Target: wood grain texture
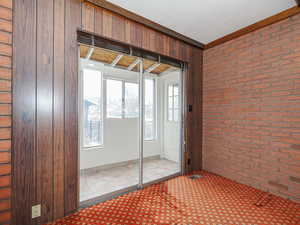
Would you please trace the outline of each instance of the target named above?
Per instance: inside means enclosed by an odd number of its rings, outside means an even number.
[[[189,72],[189,85],[188,96],[190,105],[194,103],[194,95],[193,82],[200,83],[192,76],[201,76],[198,58],[193,60],[192,49],[196,48],[174,38],[107,10],[87,3],[80,0],[40,0],[15,0],[14,18],[13,77],[13,118],[12,169],[13,173],[12,224],[39,224],[62,217],[77,210],[79,201],[78,196],[78,111],[77,105],[78,87],[78,62],[79,56],[77,38],[77,31],[81,29],[109,38],[187,62],[194,72]],[[5,138],[0,141],[0,149],[3,153],[6,160],[0,163],[9,163],[11,158],[10,153],[11,144],[9,139],[11,135],[10,127],[2,126],[0,130],[0,136]],[[9,123],[11,96],[11,92],[0,92],[0,102],[1,116],[5,116],[0,122],[0,126]],[[6,82],[0,84],[0,88],[7,90],[10,84],[11,74],[9,68],[0,67],[1,75]],[[31,220],[31,206],[42,203],[42,218]],[[0,198],[8,198],[12,195],[9,187],[0,187]],[[194,114],[190,113],[188,125],[191,132],[188,138],[192,138]],[[190,154],[196,149],[193,145],[189,145],[188,150]],[[11,41],[11,37],[5,37],[5,41]],[[199,153],[196,160],[200,160]]]
[[[37,186],[37,197],[36,201],[41,204],[41,211],[42,213],[41,217],[36,219],[38,224],[47,222],[53,218],[53,133],[51,132],[53,128],[53,46],[53,11],[54,7],[53,0],[38,0],[37,5],[37,59],[36,66],[37,64],[36,99],[36,158],[39,160],[36,160]]]
[[[64,143],[64,84],[65,79],[64,68],[64,56],[65,50],[64,46],[65,38],[64,32],[65,0],[54,0],[54,57],[53,92],[53,114],[54,112],[53,121],[53,146],[54,178],[53,176],[54,182],[53,190],[54,196],[54,207],[53,211],[54,219],[60,218],[64,216],[64,183],[65,175],[64,164],[65,160]]]
[[[199,49],[193,48],[192,51],[190,64],[192,84],[191,91],[193,98],[192,126],[192,135],[189,137],[192,139],[191,154],[191,166],[192,171],[202,170],[202,95],[202,70],[203,62],[202,57],[203,59],[202,51]]]
[[[241,29],[234,32],[230,34],[211,42],[206,45],[205,44],[205,49],[208,49],[239,37],[267,26],[280,21],[297,14],[300,13],[300,7],[296,6],[291,8],[272,16],[253,24]]]
[[[79,174],[78,147],[78,107],[77,103],[78,77],[78,63],[79,57],[78,53],[77,30],[81,25],[81,17],[80,19],[81,5],[79,0],[70,0],[66,1],[65,28],[65,36],[66,34],[65,43],[65,112],[64,130],[65,164],[65,185],[64,189],[65,201],[65,214],[71,213],[78,209],[78,198],[79,194],[78,189],[79,179],[78,172]]]
[[[109,2],[105,0],[84,0],[85,2],[89,2],[114,13],[122,16],[132,21],[136,22],[149,28],[157,31],[171,37],[176,39],[187,43],[198,48],[204,48],[204,45],[201,43],[192,39],[172,30],[154,22],[136,14]]]
[[[31,206],[35,204],[36,200],[36,172],[35,168],[36,158],[35,132],[36,110],[36,6],[36,0],[16,0],[14,3],[14,20],[19,22],[14,22],[13,57],[14,66],[13,69],[14,73],[13,80],[13,97],[14,101],[13,108],[13,166],[13,195],[12,199],[13,203],[12,211],[13,215],[12,220],[12,224],[24,224],[22,225],[32,224],[31,216]]]

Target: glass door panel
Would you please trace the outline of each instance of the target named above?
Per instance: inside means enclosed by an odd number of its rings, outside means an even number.
[[[129,56],[103,49],[86,46],[80,46],[80,51],[81,59],[80,63],[81,71],[80,75],[81,91],[80,105],[81,111],[79,120],[81,125],[80,164],[80,201],[95,200],[127,191],[136,189],[140,183],[140,125],[139,107],[140,103],[139,95],[140,61],[137,57]]]
[[[168,177],[177,174],[181,171],[181,98],[181,68],[174,68],[164,64],[159,64],[155,69],[144,73],[144,130],[143,153],[143,182],[144,184]]]

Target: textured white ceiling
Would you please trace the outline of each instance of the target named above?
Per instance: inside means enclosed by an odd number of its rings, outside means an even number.
[[[151,20],[193,39],[206,44],[212,41],[266,18],[296,5],[295,0],[107,0],[126,9]]]

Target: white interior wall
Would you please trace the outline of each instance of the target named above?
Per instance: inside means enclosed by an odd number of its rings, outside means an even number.
[[[162,107],[161,115],[163,116],[163,124],[162,129],[164,134],[163,137],[164,137],[163,141],[164,157],[168,159],[176,162],[180,162],[180,122],[168,121],[167,116],[167,88],[169,84],[173,84],[176,83],[180,84],[180,75],[181,75],[180,71],[176,71],[167,74],[161,77],[161,82],[160,82],[163,89],[162,92],[164,93],[163,98],[164,103],[164,107]]]
[[[102,147],[89,149],[81,149],[80,154],[80,169],[90,168],[138,159],[139,154],[138,149],[138,136],[139,138],[138,128],[139,118],[125,118],[121,119],[107,118],[104,114],[104,143]],[[179,162],[179,123],[167,122],[165,118],[166,101],[165,88],[166,83],[178,80],[179,76],[179,72],[175,72],[157,79],[157,139],[152,141],[144,141],[144,157],[156,156],[160,156],[174,161]],[[104,78],[111,78],[124,79],[128,81],[137,82],[139,73],[119,69],[106,66],[96,63],[99,69],[104,72]],[[104,113],[106,111],[104,107]]]

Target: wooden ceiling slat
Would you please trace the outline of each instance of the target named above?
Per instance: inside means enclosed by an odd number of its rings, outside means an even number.
[[[96,61],[108,64],[111,64],[116,58],[119,54],[115,52],[99,48],[94,48],[93,54],[91,55],[90,59]],[[134,56],[124,55],[123,56],[116,65],[118,67],[127,68],[136,61],[137,57]],[[160,64],[158,67],[151,71],[152,74],[156,74],[157,75],[170,69],[173,66],[171,66],[167,64]],[[90,47],[85,45],[80,45],[80,57],[85,59],[89,52]],[[144,71],[145,71],[152,66],[158,62],[150,60],[144,58],[143,63],[143,67]],[[136,66],[131,70],[137,72],[139,68],[137,64]]]

